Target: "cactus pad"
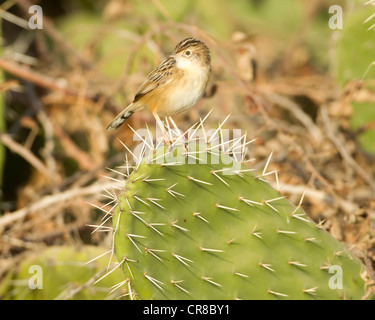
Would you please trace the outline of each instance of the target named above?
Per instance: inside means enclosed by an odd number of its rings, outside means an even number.
[[[126,287],[110,295],[112,286],[123,280],[123,275],[120,270],[116,270],[106,277],[100,283],[96,284],[88,283],[93,277],[102,275],[106,271],[108,264],[108,258],[102,255],[106,248],[84,245],[80,247],[64,246],[52,246],[28,255],[18,266],[8,273],[1,283],[0,288],[0,299],[15,300],[46,300],[59,299],[90,300],[99,300],[113,298],[121,293],[126,292]],[[35,282],[33,279],[36,275],[36,271],[33,267],[39,267],[39,287],[30,287],[29,281]],[[88,264],[85,263],[93,259],[94,261]]]
[[[220,151],[210,149],[209,145],[194,146],[191,142],[167,148],[159,148],[149,156],[140,161],[128,177],[125,188],[119,198],[119,203],[113,216],[114,234],[114,250],[123,270],[132,285],[131,298],[154,299],[359,299],[364,295],[363,265],[348,250],[327,232],[316,225],[301,208],[294,206],[252,170]]]

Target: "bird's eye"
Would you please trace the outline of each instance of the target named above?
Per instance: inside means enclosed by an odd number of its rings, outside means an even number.
[[[186,56],[190,56],[191,55],[191,51],[190,50],[186,50],[185,53]]]

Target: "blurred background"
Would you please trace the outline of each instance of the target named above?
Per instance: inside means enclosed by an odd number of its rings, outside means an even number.
[[[3,0],[0,5],[1,30],[0,59],[0,299],[83,299],[128,298],[126,286],[109,288],[124,280],[119,269],[93,287],[94,282],[105,274],[110,256],[111,232],[93,232],[103,221],[110,231],[111,222],[105,214],[112,208],[109,178],[117,175],[108,169],[123,165],[126,152],[119,139],[130,148],[134,147],[133,133],[126,124],[113,133],[105,130],[110,121],[130,102],[146,75],[166,57],[180,40],[192,36],[207,42],[212,54],[212,76],[203,98],[189,111],[173,118],[183,132],[212,110],[204,126],[213,129],[231,113],[225,128],[246,130],[248,139],[259,138],[249,148],[249,157],[257,158],[255,168],[263,168],[273,151],[268,170],[277,170],[281,193],[297,206],[304,194],[302,205],[308,215],[361,258],[373,277],[375,256],[375,1],[287,0],[178,0],[57,0],[53,1]],[[28,284],[30,264],[41,265],[50,278],[45,280],[44,290],[30,290]],[[155,121],[149,111],[140,111],[127,121],[135,129],[148,127],[155,131]],[[31,5],[39,5],[43,11],[42,20],[35,21],[35,10],[29,11]],[[82,267],[81,263],[108,252],[93,263]],[[343,14],[328,11],[332,5],[339,5]],[[33,24],[42,23],[42,28],[30,29],[30,17]]]

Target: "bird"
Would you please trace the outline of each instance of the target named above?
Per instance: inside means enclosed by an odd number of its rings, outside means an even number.
[[[175,47],[172,53],[152,71],[148,75],[137,91],[132,102],[117,115],[112,122],[108,125],[107,130],[114,130],[118,128],[130,117],[137,111],[147,108],[151,111],[155,118],[157,123],[162,130],[166,138],[165,129],[160,117],[169,117],[176,114],[187,110],[196,104],[203,95],[211,74],[211,61],[210,50],[204,42],[192,37],[189,37],[179,42]]]

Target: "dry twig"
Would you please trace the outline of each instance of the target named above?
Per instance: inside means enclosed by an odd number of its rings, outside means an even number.
[[[17,153],[19,155],[23,158],[47,178],[50,178],[50,174],[49,171],[43,162],[30,151],[20,144],[12,139],[9,135],[0,133],[0,141],[13,152]]]
[[[352,157],[339,139],[338,140],[337,134],[333,130],[330,121],[327,108],[323,107],[319,109],[324,124],[325,130],[329,138],[345,161],[350,165],[367,184],[372,188],[373,192],[375,192],[375,183],[371,177],[371,175],[362,168],[358,164]]]
[[[83,197],[95,196],[101,192],[105,189],[114,188],[123,186],[123,183],[117,182],[111,181],[113,182],[104,182],[91,185],[86,187],[70,189],[64,192],[56,194],[43,197],[39,201],[35,202],[27,207],[21,209],[4,215],[0,217],[0,230],[17,221],[23,219],[30,213],[45,209],[51,206],[54,206],[59,203],[63,203],[71,200],[76,198]]]

